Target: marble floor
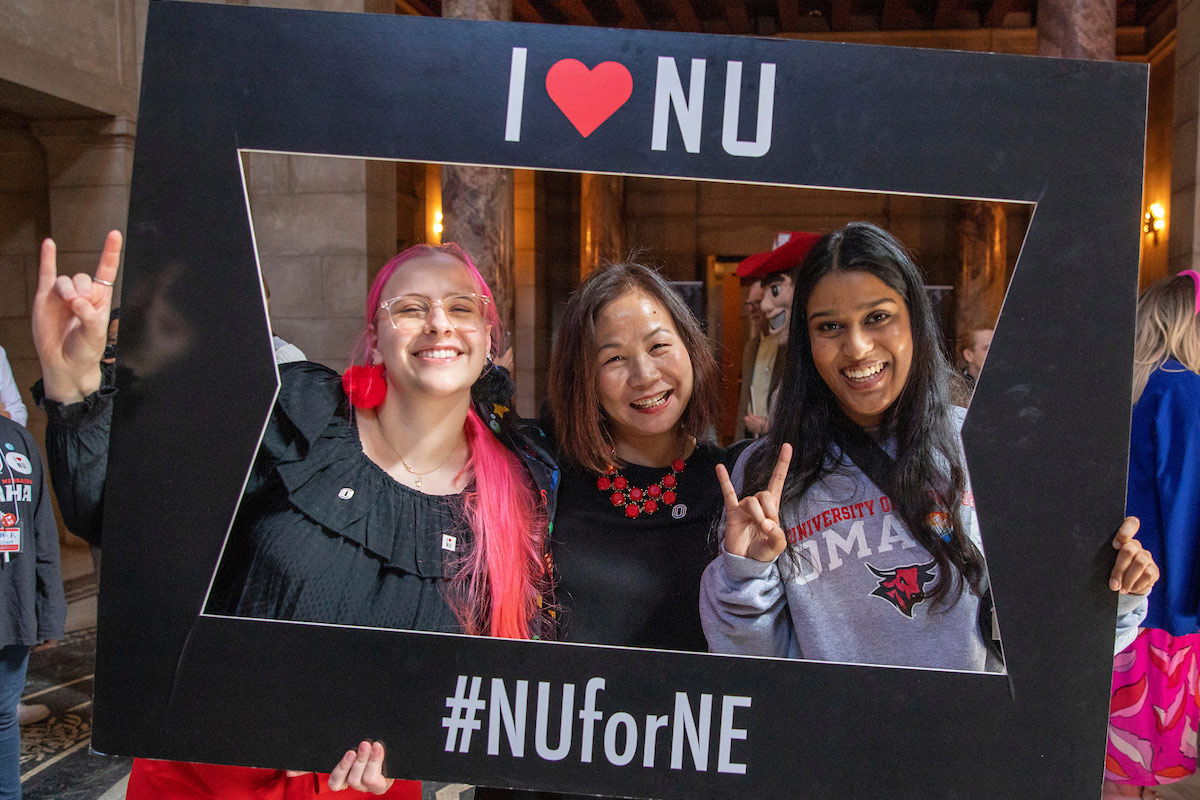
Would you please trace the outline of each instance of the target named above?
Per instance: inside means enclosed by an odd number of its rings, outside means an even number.
[[[86,548],[64,548],[63,569],[68,605],[66,636],[57,648],[32,653],[24,698],[25,703],[44,703],[52,709],[49,719],[22,728],[21,776],[24,800],[124,800],[130,760],[89,753],[91,722],[91,688],[93,676],[96,615],[96,594],[90,554]],[[426,784],[423,788],[424,800],[473,800],[473,787],[461,784]],[[1157,790],[1160,800],[1200,800],[1200,775]]]
[[[131,759],[106,756],[90,752],[91,704],[96,626],[96,589],[90,552],[85,548],[64,548],[62,552],[63,577],[68,603],[66,635],[56,647],[31,654],[23,702],[46,704],[52,713],[46,720],[22,727],[21,780],[24,800],[121,800],[125,798]],[[473,788],[464,784],[429,784],[423,786],[424,800],[473,800]]]

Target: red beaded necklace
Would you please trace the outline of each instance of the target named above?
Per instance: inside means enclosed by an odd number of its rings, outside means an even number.
[[[659,481],[645,488],[631,486],[616,466],[610,465],[608,472],[597,479],[597,488],[603,492],[611,492],[610,501],[614,507],[623,508],[625,516],[631,519],[637,518],[641,513],[654,514],[662,504],[673,506],[676,501],[677,476],[687,467],[682,455],[686,452],[687,441],[686,437],[679,457],[672,462],[669,473],[665,474]]]

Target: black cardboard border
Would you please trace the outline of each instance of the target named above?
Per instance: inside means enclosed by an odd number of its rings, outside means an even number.
[[[1145,66],[763,39],[342,14],[161,2],[151,3],[124,279],[122,365],[107,491],[93,746],[103,753],[326,770],[347,746],[368,735],[391,743],[392,772],[411,777],[652,797],[808,796],[834,798],[1095,797],[1100,785],[1110,676],[1114,598],[1104,584],[1114,554],[1107,543],[1123,511],[1147,73]],[[197,616],[275,385],[267,336],[237,157],[238,148],[819,186],[1037,202],[965,436],[1010,673],[997,676],[617,649]],[[470,754],[446,753],[442,718],[459,674],[525,680],[560,684],[604,677],[601,711],[669,714],[677,691],[715,695],[713,742],[707,770],[671,769],[662,746],[656,768],[610,766],[598,752],[591,764],[537,759],[530,730],[526,757],[486,756],[487,713]],[[636,81],[632,99],[589,137],[578,136],[538,84],[551,63],[567,58],[625,63]],[[744,62],[749,88],[758,63],[778,64],[772,144],[763,158],[729,157],[720,146],[725,63]],[[676,57],[685,80],[692,57],[709,63],[701,151],[686,153],[673,120],[666,152],[649,149],[654,77],[659,56]],[[715,769],[721,696],[753,698],[734,718],[749,739],[733,742],[733,759],[749,764],[745,776]],[[528,48],[528,74],[521,142],[503,140],[512,47]],[[158,369],[164,330],[182,318],[188,346]]]

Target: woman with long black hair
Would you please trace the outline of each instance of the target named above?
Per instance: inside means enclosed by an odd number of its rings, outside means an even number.
[[[879,227],[859,221],[824,236],[815,245],[796,274],[788,357],[768,438],[749,447],[735,466],[732,482],[719,467],[725,503],[722,552],[704,573],[700,609],[709,645],[713,651],[859,663],[974,670],[1000,667],[988,636],[987,579],[958,433],[964,412],[950,402],[951,367],[945,355],[919,270],[899,242]],[[1120,553],[1109,585],[1123,594],[1144,594],[1158,577],[1157,567],[1133,538],[1137,521],[1127,520],[1113,541]],[[1144,613],[1142,597],[1121,601],[1126,628]]]

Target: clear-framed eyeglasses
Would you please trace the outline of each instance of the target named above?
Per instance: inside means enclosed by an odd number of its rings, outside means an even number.
[[[416,332],[423,328],[428,317],[435,307],[441,307],[453,327],[466,333],[484,327],[486,308],[490,298],[477,293],[452,294],[440,299],[434,299],[421,295],[404,295],[381,302],[380,309],[386,312],[393,328],[407,333]]]

